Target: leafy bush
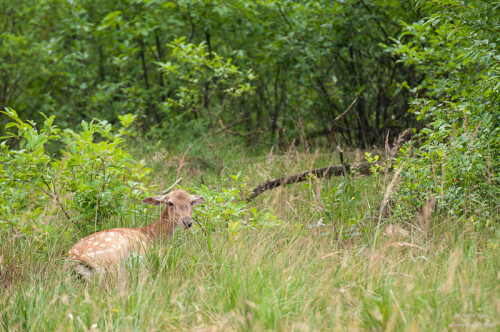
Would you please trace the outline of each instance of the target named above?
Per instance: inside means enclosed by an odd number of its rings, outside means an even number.
[[[152,133],[158,131],[162,139],[174,132],[173,136],[167,138],[171,142],[178,139],[178,133],[192,130],[194,134],[208,128],[214,129],[216,125],[223,124],[221,115],[229,109],[234,99],[253,91],[253,87],[249,83],[257,77],[249,70],[245,71],[232,64],[232,58],[225,58],[208,49],[207,45],[203,42],[198,45],[186,42],[184,36],[167,44],[171,51],[170,61],[156,63],[161,71],[175,89],[171,96],[161,105],[165,117],[174,121],[158,123],[159,127],[152,128]],[[211,99],[218,99],[215,103]]]
[[[260,229],[264,227],[274,227],[279,226],[281,222],[272,210],[266,209],[258,210],[254,207],[249,208],[245,201],[242,200],[245,192],[246,184],[239,174],[237,175],[231,175],[234,184],[232,188],[223,188],[219,191],[204,186],[200,189],[195,189],[194,192],[199,195],[206,197],[208,204],[202,205],[193,212],[194,216],[202,219],[203,228],[207,232],[222,228],[226,228],[233,240],[236,240],[243,229],[251,227]]]
[[[77,132],[67,129],[63,131],[53,124],[55,116],[46,117],[42,127],[39,131],[33,121],[23,122],[14,110],[6,108],[4,113],[13,121],[6,125],[6,129],[15,128],[14,132],[8,133],[9,145],[7,140],[1,143],[0,166],[0,183],[3,189],[0,195],[0,225],[3,230],[9,229],[26,234],[32,234],[45,235],[57,226],[51,221],[56,211],[60,211],[69,220],[87,231],[99,229],[110,217],[120,213],[123,202],[128,198],[137,198],[145,191],[144,180],[150,170],[144,167],[144,162],[135,162],[121,146],[125,137],[130,135],[130,128],[135,117],[130,115],[119,116],[122,128],[117,130],[105,121],[82,122],[82,129]],[[61,150],[56,153],[49,153],[54,147]]]
[[[499,45],[495,44],[499,38],[498,3],[485,3],[481,1],[470,1],[468,7],[457,1],[437,1],[435,5],[423,3],[422,10],[429,12],[429,17],[421,22],[407,25],[392,49],[393,54],[399,56],[405,65],[414,67],[417,71],[425,74],[422,84],[414,89],[413,112],[425,127],[416,135],[416,139],[402,148],[397,167],[404,167],[400,189],[394,197],[398,205],[397,212],[407,217],[419,209],[432,197],[436,198],[440,207],[451,215],[476,220],[479,216],[486,222],[498,217],[499,168],[500,126],[500,60]]]
[[[169,120],[179,118],[193,122],[198,127],[192,132],[195,139],[205,133],[219,133],[222,128],[232,125],[230,134],[244,135],[249,146],[259,142],[285,145],[300,135],[308,139],[327,138],[328,124],[350,104],[359,91],[364,90],[354,112],[345,117],[339,130],[350,145],[377,142],[384,131],[408,126],[407,105],[409,94],[396,85],[404,79],[411,85],[419,83],[412,71],[395,64],[394,59],[379,46],[401,32],[399,20],[414,21],[419,15],[411,1],[384,0],[304,1],[207,1],[203,0],[163,1],[47,1],[17,0],[2,2],[0,65],[0,106],[9,106],[21,113],[23,118],[43,121],[37,111],[57,115],[59,126],[75,128],[83,120],[95,117],[112,121],[121,113],[137,113],[141,131],[152,136],[171,135],[174,140],[194,125],[182,127],[182,122]],[[251,75],[256,94],[235,95],[248,89]]]

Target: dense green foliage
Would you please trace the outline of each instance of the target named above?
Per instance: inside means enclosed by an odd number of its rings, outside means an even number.
[[[122,149],[120,145],[127,134],[134,117],[127,115],[119,118],[124,128],[115,132],[107,122],[82,122],[82,128],[78,131],[67,129],[63,131],[53,124],[54,116],[45,119],[43,127],[38,131],[34,122],[23,122],[14,110],[8,109],[3,114],[7,115],[13,122],[8,123],[9,137],[18,139],[19,148],[15,149],[2,142],[0,158],[1,172],[0,182],[3,189],[0,194],[0,226],[2,230],[29,235],[44,236],[52,232],[57,225],[49,220],[61,211],[70,222],[80,221],[80,226],[92,225],[88,230],[94,231],[103,227],[106,220],[120,212],[126,198],[139,198],[145,189],[143,180],[150,170],[144,167],[143,162],[135,162],[127,152]],[[57,145],[61,150],[61,154],[50,154],[49,145]],[[96,140],[96,136],[102,136],[101,140]]]
[[[14,110],[8,109],[3,113],[14,121],[6,125],[7,130],[12,130],[6,138],[15,138],[19,144],[19,149],[15,149],[2,142],[0,183],[4,189],[0,195],[0,232],[31,236],[42,239],[58,230],[59,225],[50,220],[59,214],[63,214],[71,225],[77,225],[82,234],[91,233],[107,227],[111,217],[124,217],[123,205],[128,199],[138,201],[141,196],[149,191],[145,183],[151,170],[144,167],[144,160],[137,162],[122,148],[124,139],[131,134],[130,129],[135,117],[130,115],[120,116],[121,129],[116,130],[106,121],[88,123],[83,120],[81,130],[76,132],[69,129],[62,131],[54,124],[54,116],[45,119],[42,129],[38,132],[35,123],[22,121]],[[206,219],[204,230],[212,231],[214,227],[226,224],[234,239],[244,227],[273,227],[279,225],[279,220],[273,213],[263,210],[249,209],[241,199],[245,194],[244,189],[247,185],[236,175],[232,175],[233,184],[232,188],[222,188],[222,192],[204,187],[196,191],[210,200],[212,204],[201,207],[200,215]],[[50,147],[55,145],[62,149],[60,153],[50,154]],[[134,209],[136,214],[144,213],[144,209]]]
[[[416,135],[415,140],[408,143],[402,150],[399,164],[405,163],[401,190],[396,194],[398,202],[402,202],[400,213],[411,216],[415,208],[420,208],[432,197],[436,197],[440,207],[452,216],[462,216],[472,221],[480,219],[487,224],[498,218],[498,205],[500,182],[500,67],[500,23],[500,2],[469,1],[468,7],[456,2],[444,2],[439,5],[430,5],[423,8],[431,15],[424,20],[407,25],[392,50],[405,65],[411,65],[426,76],[414,90],[415,96],[412,102],[412,111],[420,121],[428,125]]]
[[[340,131],[349,144],[369,144],[381,142],[386,129],[396,132],[407,127],[413,120],[407,113],[410,92],[400,84],[404,82],[413,88],[421,81],[412,68],[403,66],[382,47],[402,31],[401,21],[414,22],[418,17],[413,1],[375,0],[321,1],[216,1],[200,0],[178,1],[76,1],[54,0],[35,2],[28,0],[8,1],[2,2],[0,64],[0,105],[14,108],[28,119],[41,120],[38,112],[57,116],[62,127],[75,127],[83,120],[89,121],[95,117],[114,123],[120,114],[132,113],[138,116],[139,128],[143,134],[175,142],[183,130],[198,138],[205,133],[241,135],[251,143],[288,145],[294,137],[329,139],[329,123],[348,106],[358,93],[362,94],[354,112],[345,119]],[[230,131],[222,129],[235,124]]]

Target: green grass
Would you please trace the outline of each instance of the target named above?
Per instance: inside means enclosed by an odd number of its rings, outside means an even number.
[[[497,331],[500,325],[499,246],[489,240],[491,235],[466,223],[454,221],[437,214],[431,220],[428,232],[411,231],[408,236],[384,235],[384,225],[377,229],[378,208],[386,182],[380,176],[349,179],[335,178],[309,186],[303,183],[264,193],[250,204],[258,209],[271,208],[281,217],[282,225],[275,228],[248,228],[233,236],[222,225],[206,234],[197,227],[189,231],[179,230],[169,242],[151,250],[145,263],[130,267],[127,274],[118,280],[105,279],[87,283],[77,279],[64,258],[68,249],[82,234],[72,233],[62,217],[58,219],[61,234],[42,239],[2,237],[0,252],[0,326],[7,330],[154,330],[199,330],[203,331],[254,330],[306,331],[311,330],[345,330],[430,331],[488,329]],[[266,179],[307,169],[317,167],[338,163],[329,153],[321,153],[315,160],[312,154],[291,152],[287,155],[254,157],[240,151],[236,159],[228,151],[217,155],[211,152],[187,158],[181,172],[185,186],[196,187],[203,183],[215,189],[232,185],[226,173],[247,175],[248,183],[255,184]],[[166,158],[170,165],[160,158],[154,163],[156,182],[173,182],[182,152]],[[156,213],[151,210],[141,218],[131,216],[113,219],[109,226],[124,225],[137,226],[151,221]],[[312,193],[339,191],[338,199],[327,215]],[[137,202],[130,202],[129,210],[137,209]],[[325,225],[317,225],[321,217]]]

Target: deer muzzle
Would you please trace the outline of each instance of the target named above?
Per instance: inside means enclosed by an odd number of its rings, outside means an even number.
[[[181,221],[182,226],[187,229],[187,228],[191,228],[193,224],[193,221],[191,217],[187,216],[185,217],[183,217]]]

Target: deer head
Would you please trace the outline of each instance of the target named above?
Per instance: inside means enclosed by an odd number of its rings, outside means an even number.
[[[189,228],[193,226],[193,221],[191,217],[192,210],[194,206],[205,202],[206,200],[203,196],[191,195],[183,190],[175,190],[170,193],[163,195],[147,197],[141,201],[149,205],[158,206],[164,204],[166,205],[162,213],[161,222],[165,222],[172,226],[181,226],[185,228]]]

